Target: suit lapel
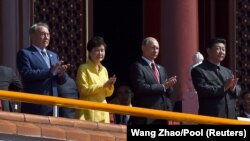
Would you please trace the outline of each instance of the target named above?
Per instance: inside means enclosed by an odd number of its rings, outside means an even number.
[[[218,73],[220,80],[222,80],[224,84],[224,82],[225,82],[227,78],[226,77],[228,76],[225,75],[226,73],[224,69],[222,68],[221,67]]]
[[[31,46],[32,55],[35,56],[31,58],[35,58],[33,59],[37,58],[35,59],[38,60],[44,65],[47,66],[46,62],[45,61],[41,55],[35,47]],[[40,63],[39,62],[39,64],[40,64]]]
[[[141,59],[141,61],[140,61],[143,66],[144,66],[145,70],[151,77],[157,84],[158,82],[158,81],[155,77],[154,73],[152,69],[149,65],[145,60]],[[156,64],[156,67],[159,73],[160,79],[160,83],[161,81],[161,74],[160,73],[158,64]]]
[[[147,65],[147,69],[150,74],[154,80],[158,83],[157,78],[155,76],[153,71],[151,67]]]
[[[52,56],[54,55],[50,52],[52,51],[47,50],[48,56],[49,56],[50,64],[51,66],[55,64],[56,63],[54,57],[56,56]]]
[[[49,50],[47,50],[47,53],[49,57],[50,63],[51,67],[52,66],[59,62],[59,59],[57,55],[51,51]]]

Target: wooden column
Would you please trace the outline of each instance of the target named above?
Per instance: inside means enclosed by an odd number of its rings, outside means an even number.
[[[1,65],[5,65],[14,68],[16,68],[16,54],[19,49],[25,47],[29,44],[29,39],[28,32],[30,21],[30,1],[11,0],[1,0],[1,4],[0,6],[1,12],[0,14],[1,22],[0,26],[1,30],[0,35],[1,39],[0,46],[1,46],[0,61]]]

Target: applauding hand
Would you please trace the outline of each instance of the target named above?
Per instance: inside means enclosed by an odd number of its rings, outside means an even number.
[[[174,86],[177,82],[177,76],[172,76],[174,77],[170,77],[170,78],[165,80],[164,85],[166,89],[171,88],[169,87],[173,87],[173,84]]]
[[[109,79],[106,83],[105,83],[103,87],[106,88],[106,87],[111,88],[113,84],[114,85],[115,84],[117,77],[116,79],[116,75],[114,75],[110,78]]]

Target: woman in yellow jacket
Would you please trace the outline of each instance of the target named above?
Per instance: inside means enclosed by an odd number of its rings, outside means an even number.
[[[115,75],[110,78],[109,79],[107,70],[101,63],[105,56],[106,44],[103,38],[98,36],[96,36],[89,40],[87,44],[87,48],[89,55],[89,60],[86,61],[86,63],[80,65],[77,72],[77,76],[76,80],[80,95],[80,99],[82,100],[106,103],[106,97],[108,97],[112,95],[114,90],[114,84],[116,81],[116,77]],[[82,109],[81,111],[80,109],[78,115],[81,120],[86,120],[99,122],[110,123],[109,112],[106,112],[88,109]]]

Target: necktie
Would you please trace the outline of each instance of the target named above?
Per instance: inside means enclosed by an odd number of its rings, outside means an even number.
[[[48,55],[47,55],[45,50],[41,50],[41,52],[42,56],[46,63],[48,67],[49,69],[50,67],[50,61]],[[57,96],[56,97],[58,96],[57,85],[56,81],[52,79],[52,92],[53,96]],[[59,110],[57,105],[54,105],[53,108],[53,116],[58,117],[59,111],[57,110]]]
[[[159,81],[160,83],[159,73],[154,63],[151,63],[152,69],[155,76],[159,84]]]
[[[43,49],[41,52],[42,56],[48,67],[49,69],[50,67],[50,61],[47,55],[46,54],[46,53]]]

